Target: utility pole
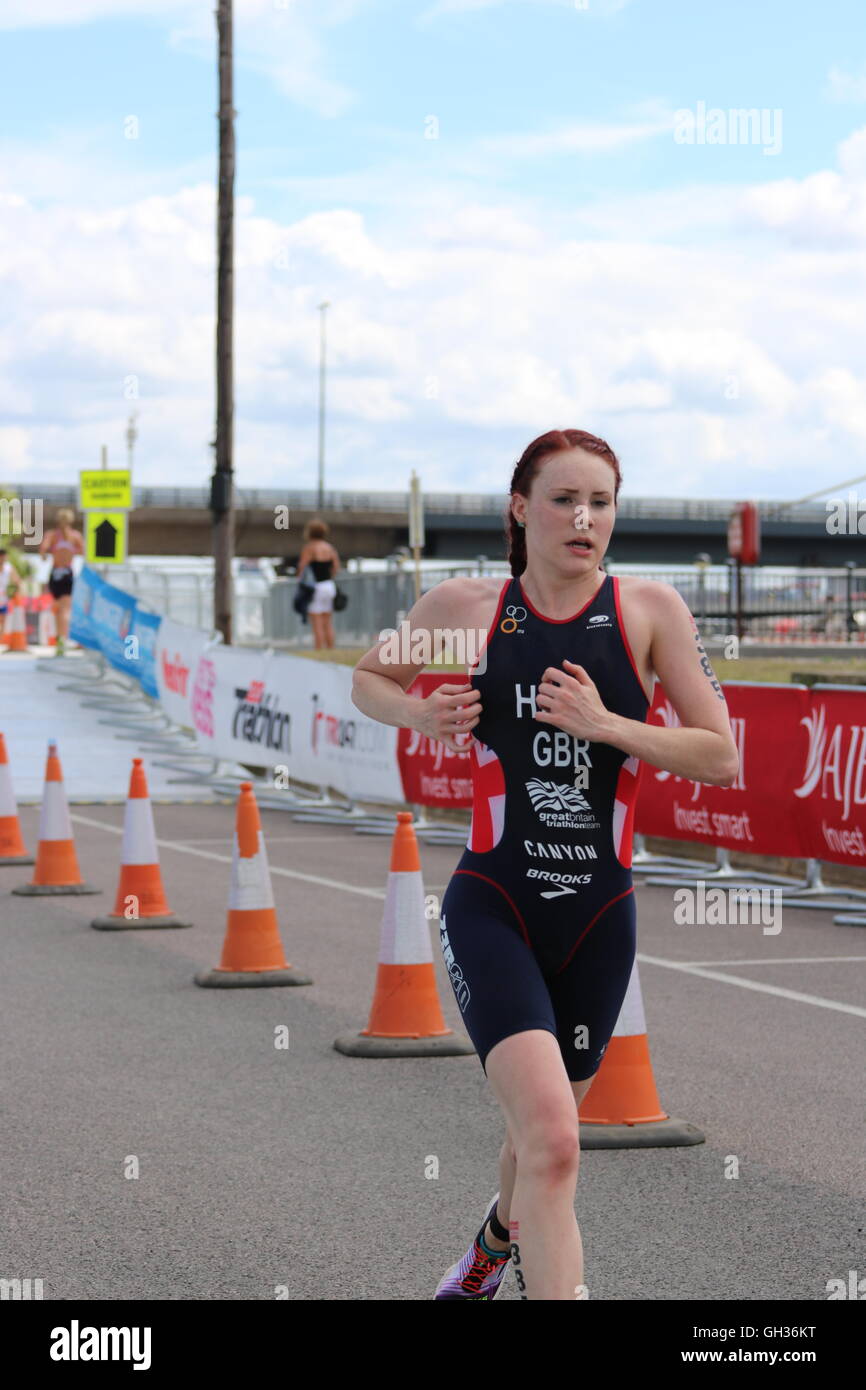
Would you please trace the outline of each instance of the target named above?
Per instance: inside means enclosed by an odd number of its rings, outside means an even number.
[[[126,434],[127,450],[128,458],[127,465],[131,473],[133,469],[133,462],[134,448],[138,435],[136,427],[137,414],[133,412],[129,419]]]
[[[324,454],[325,408],[326,358],[325,339],[325,312],[329,306],[329,302],[325,301],[318,306],[321,314],[320,323],[320,361],[319,384],[319,421],[318,444],[318,488],[317,509],[320,515],[324,506]]]
[[[232,566],[235,538],[233,480],[233,224],[234,144],[232,0],[219,0],[216,13],[219,47],[219,163],[217,259],[216,398],[216,453],[210,503],[213,519],[214,591],[214,627],[221,632],[225,643],[231,644],[233,599]]]

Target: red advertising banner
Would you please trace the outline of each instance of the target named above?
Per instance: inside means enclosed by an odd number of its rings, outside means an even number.
[[[472,808],[471,739],[467,741],[467,751],[457,754],[440,741],[406,728],[399,728],[397,754],[406,803],[431,807]],[[465,684],[469,677],[459,672],[422,672],[407,689],[408,695],[424,699],[441,684]]]
[[[685,779],[644,762],[635,811],[634,832],[669,839],[691,841],[748,853],[815,859],[866,867],[866,689],[837,687],[725,683],[724,689],[741,763],[737,779],[730,788]],[[399,729],[398,758],[406,802],[424,806],[472,809],[472,765],[470,752],[458,753],[412,729]],[[658,680],[647,722],[674,728],[681,723]],[[460,683],[461,673],[421,673],[407,692],[421,699],[442,683]]]
[[[645,764],[635,812],[635,832],[672,839],[684,839],[748,853],[806,857],[801,804],[794,793],[808,740],[803,723],[809,708],[809,690],[802,686],[724,684],[733,735],[740,754],[740,772],[731,788],[688,780]],[[674,728],[681,723],[659,681],[647,722]]]
[[[799,759],[794,759],[793,795],[800,809],[804,827],[805,854],[812,858],[861,866],[866,862],[866,699],[866,689],[816,686],[809,693],[809,709],[803,721],[803,734],[798,745]]]

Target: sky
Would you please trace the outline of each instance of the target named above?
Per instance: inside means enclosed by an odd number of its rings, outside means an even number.
[[[326,487],[404,490],[414,468],[426,491],[508,493],[514,464],[530,440],[552,428],[584,428],[607,439],[622,462],[622,496],[799,498],[866,473],[866,34],[861,0],[793,5],[783,0],[334,0],[235,0],[235,466],[237,487],[314,488],[317,479],[320,304],[327,300]],[[217,154],[216,0],[1,0],[0,26],[0,483],[74,482],[80,468],[126,464],[126,422],[136,412],[135,483],[204,485],[213,469]]]

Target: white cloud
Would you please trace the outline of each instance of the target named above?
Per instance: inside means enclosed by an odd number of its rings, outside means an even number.
[[[376,228],[346,197],[330,208],[283,223],[260,215],[249,195],[238,198],[236,240],[236,461],[241,485],[304,485],[314,477],[319,303],[329,299],[328,478],[333,486],[401,487],[411,459],[429,489],[505,489],[510,465],[531,437],[552,426],[589,428],[607,437],[623,458],[627,494],[800,495],[813,489],[816,472],[832,482],[866,441],[866,350],[862,330],[866,131],[856,131],[840,146],[838,168],[750,187],[712,187],[603,198],[568,219],[554,209],[453,183],[450,168],[381,173],[375,203],[394,212]],[[111,186],[112,202],[99,206],[88,144],[77,154],[73,136],[45,162],[22,146],[0,165],[0,273],[5,288],[0,326],[0,479],[60,480],[97,461],[102,442],[120,459],[128,412],[139,410],[138,480],[204,482],[212,466],[215,236],[213,180],[197,176],[176,192],[158,192],[158,173],[137,193],[134,178]],[[68,168],[55,204],[40,205],[40,182],[50,166],[59,175]],[[360,174],[328,191],[364,197],[366,177]],[[123,394],[132,378],[139,399]]]
[[[827,95],[830,100],[841,102],[852,102],[857,103],[866,101],[866,64],[856,74],[835,66],[828,73],[827,84]]]
[[[582,18],[608,18],[624,10],[633,0],[435,0],[434,4],[422,13],[418,18],[418,23],[426,23],[446,15],[494,8],[509,3],[553,7],[571,10]]]
[[[509,159],[536,159],[551,155],[575,153],[604,153],[644,141],[673,130],[674,124],[674,112],[659,119],[628,123],[599,123],[585,122],[547,132],[513,133],[490,137],[481,137],[471,143],[473,156],[484,158],[492,155],[505,156]]]

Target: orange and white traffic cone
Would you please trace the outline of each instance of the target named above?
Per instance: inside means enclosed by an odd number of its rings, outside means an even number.
[[[14,894],[26,896],[57,894],[92,894],[102,891],[82,881],[78,863],[56,741],[49,741],[44,789],[41,807],[36,862],[33,879],[30,883],[12,888]]]
[[[359,1034],[344,1035],[336,1040],[333,1047],[346,1055],[369,1057],[466,1055],[475,1052],[473,1044],[446,1027],[437,990],[417,840],[411,812],[397,812],[380,940],[379,962],[373,1002],[368,1024]]]
[[[6,654],[27,652],[28,647],[26,618],[24,600],[10,599],[5,629]]]
[[[98,929],[109,930],[149,927],[187,927],[193,924],[180,920],[171,910],[166,899],[161,876],[152,810],[142,758],[136,757],[133,762],[124,818],[120,875],[113,913],[93,919],[91,926]]]
[[[279,933],[268,863],[257,804],[251,782],[245,782],[241,784],[237,807],[227,925],[220,964],[212,970],[198,973],[194,981],[204,987],[231,987],[312,984],[311,978],[302,974],[286,961]]]
[[[662,1147],[688,1145],[704,1142],[705,1136],[695,1125],[670,1117],[661,1107],[650,1059],[645,1017],[636,959],[617,1023],[591,1087],[578,1108],[581,1148]]]
[[[38,610],[38,641],[41,646],[55,646],[57,641],[57,628],[55,615],[53,609],[53,603],[50,594],[44,594],[41,599]]]
[[[0,865],[25,865],[34,863],[33,856],[28,855],[21,833],[15,796],[11,778],[4,735],[0,731]]]

